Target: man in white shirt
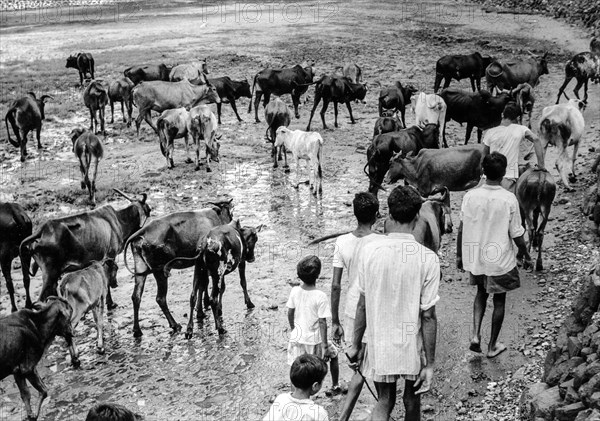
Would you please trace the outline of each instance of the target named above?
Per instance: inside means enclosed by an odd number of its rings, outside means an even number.
[[[418,243],[411,234],[417,221],[422,199],[415,189],[407,186],[395,187],[388,197],[389,215],[386,225],[388,234],[380,236],[363,246],[358,265],[358,278],[360,297],[356,313],[353,347],[348,353],[351,361],[358,360],[363,335],[367,326],[366,350],[364,356],[364,374],[374,380],[379,399],[371,415],[370,420],[388,420],[396,400],[396,383],[401,378],[405,379],[404,403],[407,420],[420,420],[420,394],[429,391],[433,377],[437,324],[435,305],[439,299],[438,293],[440,276],[439,257],[432,251]]]
[[[494,307],[490,340],[488,347],[487,358],[495,357],[507,349],[505,345],[497,341],[503,322],[505,311],[506,292],[516,289],[520,286],[519,274],[517,268],[517,250],[524,259],[524,269],[531,265],[531,260],[523,237],[524,231],[521,221],[519,206],[515,195],[502,187],[501,182],[507,169],[507,159],[500,153],[494,152],[484,158],[482,165],[486,180],[485,185],[467,192],[463,198],[457,244],[457,268],[470,272],[470,283],[477,286],[477,294],[474,302],[473,329],[470,350],[481,353],[481,326],[489,294],[493,294]]]
[[[515,102],[509,102],[503,111],[502,120],[500,126],[495,127],[486,131],[483,140],[483,144],[487,147],[486,153],[498,152],[504,155],[507,160],[507,165],[506,174],[502,186],[509,190],[514,192],[514,187],[519,176],[519,156],[521,143],[524,139],[532,143],[536,155],[538,168],[544,169],[544,149],[539,138],[529,129],[525,126],[517,124],[521,111]]]

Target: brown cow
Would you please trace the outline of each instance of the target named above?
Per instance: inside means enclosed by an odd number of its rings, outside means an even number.
[[[96,201],[96,179],[99,160],[103,158],[103,146],[99,138],[91,132],[80,128],[76,128],[69,134],[73,143],[73,151],[79,160],[81,173],[83,178],[81,182],[81,188],[84,189],[87,187],[90,201],[95,205]]]

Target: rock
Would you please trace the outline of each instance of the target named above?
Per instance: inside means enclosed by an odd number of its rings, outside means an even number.
[[[557,361],[550,371],[546,377],[545,382],[551,387],[556,385],[567,380],[572,377],[571,371],[586,361],[581,357],[575,357],[568,359],[568,354],[563,354]]]
[[[600,374],[596,374],[587,382],[580,387],[578,391],[583,403],[587,406],[591,406],[592,400],[591,402],[592,395],[600,390]]]
[[[594,362],[587,365],[583,372],[583,376],[577,381],[574,375],[574,381],[573,388],[578,389],[582,384],[586,383],[593,377],[600,373],[600,362]]]
[[[586,409],[586,408],[582,402],[579,402],[571,404],[556,409],[555,414],[555,419],[559,421],[574,421],[579,413],[580,412]]]
[[[590,407],[596,409],[600,409],[600,392],[597,392],[593,393],[590,399],[591,402]]]
[[[594,333],[598,332],[599,328],[597,324],[593,323],[594,324],[590,324],[583,332],[582,337],[581,343],[582,341],[582,346],[587,347],[590,345],[592,337]]]
[[[580,401],[580,397],[576,390],[572,387],[568,387],[566,391],[566,392],[564,400],[566,404],[569,404],[574,403]]]
[[[553,419],[556,408],[560,406],[562,402],[558,390],[558,386],[555,386],[540,393],[536,396],[533,399],[530,403],[530,419],[534,419],[537,417],[543,418],[545,420],[551,420]]]
[[[586,421],[592,412],[594,410],[590,409],[588,409],[579,413],[577,417],[576,416],[575,421]]]
[[[520,407],[520,414],[522,419],[531,419],[532,411],[531,405],[533,400],[539,395],[549,389],[549,387],[545,382],[533,383],[526,391],[523,391],[522,395],[521,393],[519,409]]]
[[[582,349],[580,355],[584,357],[586,357],[590,355],[594,352],[592,348],[590,347],[586,347]]]
[[[582,347],[580,340],[576,337],[569,337],[567,343],[567,347],[570,359],[571,358],[576,357],[580,355]]]
[[[565,396],[569,387],[573,387],[574,380],[572,379],[569,380],[564,382],[563,381],[560,385],[559,383],[559,394],[561,397],[561,399],[565,399]]]

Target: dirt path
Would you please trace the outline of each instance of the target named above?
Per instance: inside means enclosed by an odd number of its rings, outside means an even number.
[[[294,175],[272,170],[262,124],[254,124],[249,114],[241,113],[246,122],[237,124],[230,108],[225,104],[221,159],[210,174],[183,163],[183,144],[177,145],[175,170],[167,171],[153,134],[145,125],[141,141],[118,119],[109,129],[98,185],[98,203],[126,204],[110,192],[113,186],[132,192],[148,192],[154,217],[177,210],[201,207],[208,199],[227,194],[235,199],[235,216],[247,225],[267,224],[260,237],[256,262],[249,266],[249,290],[257,309],[246,313],[236,275],[230,275],[223,309],[229,334],[219,339],[210,319],[191,341],[169,333],[167,324],[154,300],[154,279],[148,279],[141,312],[144,338],[132,339],[131,276],[122,268],[114,295],[119,306],[110,316],[106,356],[93,353],[94,329],[86,323],[78,328],[83,370],[72,370],[61,340],[51,347],[40,368],[52,395],[44,406],[44,419],[82,419],[88,408],[98,401],[115,401],[136,409],[150,420],[257,419],[268,409],[269,399],[287,388],[285,304],[299,258],[316,252],[325,262],[320,287],[329,292],[331,272],[331,244],[311,249],[304,245],[313,237],[349,228],[353,221],[350,204],[354,192],[366,189],[364,146],[369,142],[377,107],[377,82],[385,84],[398,79],[431,90],[435,60],[443,54],[477,50],[504,58],[551,50],[550,75],[542,77],[534,117],[536,122],[542,107],[554,103],[566,59],[574,52],[588,48],[584,33],[541,16],[484,15],[477,7],[445,2],[428,3],[419,10],[389,2],[354,1],[343,3],[300,4],[300,15],[291,8],[264,9],[260,18],[249,9],[194,7],[184,4],[168,8],[136,2],[143,10],[127,9],[138,20],[126,23],[125,14],[106,14],[93,26],[82,18],[100,9],[76,9],[50,25],[31,14],[2,16],[0,66],[3,76],[1,114],[14,96],[31,90],[55,93],[56,102],[48,105],[43,135],[44,151],[29,150],[33,158],[21,166],[14,148],[0,144],[0,200],[16,200],[25,204],[36,222],[86,208],[85,195],[78,188],[79,176],[66,134],[76,125],[86,125],[89,119],[82,108],[76,72],[64,70],[64,57],[77,50],[93,52],[99,77],[112,78],[131,64],[156,61],[179,62],[208,55],[211,74],[250,79],[262,66],[298,63],[305,58],[316,59],[317,74],[327,73],[347,59],[361,64],[370,87],[367,104],[354,106],[357,125],[351,126],[345,109],[340,112],[340,129],[321,131],[325,140],[324,197],[316,201],[305,186],[293,189]],[[561,294],[566,299],[597,250],[598,240],[589,233],[589,225],[578,209],[589,174],[590,147],[598,148],[599,86],[591,84],[586,131],[579,161],[580,179],[575,193],[559,192],[548,229],[545,273],[525,275],[521,291],[511,295],[502,339],[511,350],[492,362],[467,352],[473,291],[454,269],[455,234],[445,236],[441,253],[444,271],[439,310],[438,368],[434,393],[426,397],[426,419],[451,420],[466,412],[466,419],[476,419],[467,409],[480,400],[490,385],[527,364],[540,360],[544,345],[530,338],[551,338],[553,326],[545,324],[548,294]],[[168,301],[176,320],[186,322],[191,270],[172,272]],[[0,416],[19,420],[20,398],[12,380],[0,382]],[[357,406],[356,419],[364,418],[373,400],[365,391]],[[301,119],[292,121],[292,129],[305,128],[312,103],[301,106]],[[462,142],[465,129],[451,122],[448,133],[454,142]],[[334,417],[342,400],[318,398]],[[455,224],[462,194],[452,196]],[[0,312],[8,313],[8,296],[0,296]],[[555,151],[548,150],[548,167],[555,161]],[[18,273],[14,271],[21,301],[23,292]],[[39,291],[41,278],[33,279],[34,295]],[[343,367],[342,376],[348,380],[351,372]],[[322,128],[318,116],[312,129]],[[409,125],[415,119],[409,111]]]

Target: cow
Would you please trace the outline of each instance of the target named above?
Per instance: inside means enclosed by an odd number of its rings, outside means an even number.
[[[300,103],[300,97],[308,90],[308,86],[312,85],[314,76],[313,64],[307,64],[306,62],[301,65],[296,65],[290,68],[273,69],[269,68],[264,69],[255,75],[252,87],[252,96],[256,88],[256,95],[254,100],[255,108],[255,119],[256,123],[260,122],[258,115],[258,109],[261,97],[264,95],[263,106],[266,107],[270,100],[271,95],[280,96],[286,94],[291,94],[293,104],[296,118],[299,118],[298,107]],[[252,104],[251,100],[247,112],[251,113]]]
[[[528,233],[528,252],[532,245],[538,249],[538,255],[536,261],[536,271],[543,271],[542,253],[544,230],[547,223],[552,204],[556,193],[556,185],[553,178],[549,172],[545,170],[534,168],[529,168],[521,175],[517,181],[515,190],[519,205],[522,221]],[[542,220],[538,223],[540,216]]]
[[[324,141],[319,133],[315,132],[306,132],[299,130],[290,130],[286,127],[281,126],[277,130],[277,139],[274,145],[275,148],[283,146],[285,151],[291,151],[296,163],[296,178],[298,179],[300,172],[300,167],[299,160],[302,159],[306,160],[309,174],[309,184],[311,192],[315,195],[322,194],[322,149]],[[287,167],[287,156],[284,163]]]
[[[490,92],[486,90],[482,90],[477,92],[467,92],[451,88],[447,88],[442,91],[440,95],[447,107],[446,116],[442,132],[442,139],[445,147],[448,146],[445,135],[447,122],[453,120],[459,123],[467,123],[465,141],[465,145],[469,141],[473,128],[477,127],[478,142],[481,142],[482,131],[499,125],[501,121],[504,108],[512,99],[509,93],[504,92],[497,96],[492,96]]]
[[[345,77],[337,77],[325,76],[317,82],[315,89],[315,98],[314,103],[306,130],[310,132],[310,125],[316,109],[320,101],[323,100],[323,105],[320,114],[324,129],[328,129],[325,120],[325,113],[331,101],[334,105],[334,116],[335,114],[334,126],[338,128],[337,116],[338,118],[338,103],[345,103],[348,109],[350,115],[351,123],[355,124],[350,102],[357,100],[363,101],[367,92],[366,84],[356,84],[351,82],[351,80]]]
[[[0,319],[0,381],[12,374],[20,392],[25,408],[28,421],[37,420],[43,403],[48,394],[48,390],[38,373],[36,367],[45,352],[52,343],[56,335],[64,337],[69,347],[72,343],[73,332],[70,324],[71,308],[67,302],[57,297],[49,297],[48,301],[35,310],[23,309]],[[30,399],[31,397],[27,381],[40,393],[40,399],[36,411],[32,411]]]
[[[105,354],[103,337],[104,317],[104,308],[109,286],[109,280],[116,277],[116,267],[111,260],[106,260],[102,262],[93,262],[87,267],[67,273],[60,282],[59,292],[59,296],[67,302],[72,310],[70,321],[72,328],[75,329],[81,319],[87,312],[91,311],[96,325],[97,337],[96,351],[100,354]],[[79,353],[75,341],[72,341],[72,345],[70,348],[71,362],[74,367],[80,367]]]
[[[85,106],[90,110],[90,130],[98,134],[98,121],[96,117],[97,113],[100,120],[100,125],[101,127],[100,132],[106,137],[105,124],[105,108],[108,102],[108,87],[100,80],[90,80],[83,93],[83,99]]]
[[[196,255],[198,241],[214,227],[228,223],[232,220],[232,212],[233,206],[230,199],[209,203],[210,207],[196,211],[172,213],[162,217],[152,220],[130,236],[125,245],[124,259],[126,267],[135,277],[135,284],[132,296],[134,312],[134,320],[133,333],[134,337],[140,337],[142,333],[139,323],[139,309],[146,278],[149,274],[153,274],[157,284],[157,293],[156,300],[174,332],[181,331],[181,326],[173,318],[168,307],[166,297],[168,289],[168,277],[169,273],[164,271],[164,267],[180,269],[193,266],[195,260],[181,260],[181,258],[189,258]],[[133,254],[134,266],[132,271],[127,261],[127,250],[128,246]]]
[[[439,96],[435,94],[427,94],[421,91],[417,96],[413,98],[415,114],[415,124],[420,126],[431,123],[436,124],[440,127],[444,126],[447,109],[447,107],[443,99]]]
[[[235,114],[239,122],[243,121],[238,113],[235,101],[241,97],[252,98],[249,82],[247,80],[239,81],[234,81],[230,78],[225,76],[226,77],[214,78],[209,78],[208,82],[215,87],[220,98],[221,102],[217,104],[218,124],[221,124],[221,107],[223,103],[229,103]]]
[[[538,85],[539,79],[542,75],[549,74],[547,64],[547,52],[541,57],[535,56],[531,58],[515,62],[510,62],[504,64],[498,61],[493,61],[486,69],[486,78],[488,90],[493,92],[495,88],[501,90],[510,90],[515,88],[522,83],[528,83],[534,88]]]
[[[522,124],[524,114],[528,114],[528,128],[531,128],[531,118],[533,107],[535,103],[535,97],[532,86],[527,83],[521,83],[517,87],[510,91],[510,95],[514,98],[521,112],[519,119],[519,123]]]
[[[281,159],[282,149],[284,157],[286,153],[284,148],[279,148],[279,154],[275,146],[277,135],[277,129],[280,127],[288,127],[291,121],[291,114],[287,106],[280,98],[276,97],[274,100],[268,103],[265,108],[265,119],[268,125],[266,131],[266,139],[273,144],[272,151],[272,156],[274,160],[274,168],[278,168],[278,159]],[[286,160],[286,166],[283,168],[287,168],[287,157]]]
[[[211,159],[216,162],[219,162],[219,151],[220,145],[217,140],[221,138],[221,134],[217,136],[216,132],[218,125],[217,118],[207,105],[202,104],[190,109],[189,113],[190,119],[190,132],[196,148],[195,171],[200,170],[200,165],[199,156],[201,141],[204,141],[204,146],[206,158],[206,172],[212,171],[209,165]]]
[[[482,56],[478,51],[469,55],[447,55],[439,59],[436,63],[436,76],[434,84],[434,93],[437,93],[440,88],[442,79],[444,79],[444,84],[443,89],[448,88],[452,79],[459,80],[469,77],[473,92],[481,90],[481,78],[485,76],[485,70],[495,58],[488,56]]]
[[[174,66],[169,66],[162,63],[157,65],[139,65],[130,67],[124,70],[124,76],[132,81],[136,85],[143,81],[169,81],[169,74]]]
[[[588,92],[588,82],[591,78],[592,81],[600,81],[600,54],[595,54],[591,52],[583,52],[574,56],[565,66],[565,79],[559,90],[557,97],[556,104],[558,104],[562,94],[568,100],[570,99],[564,91],[567,86],[574,77],[578,81],[573,91],[577,99],[579,99],[579,91],[582,85],[584,86],[584,95],[583,102],[587,104]]]
[[[199,86],[192,84],[189,81],[185,80],[180,82],[170,82],[158,81],[142,82],[133,89],[133,101],[139,111],[138,117],[136,119],[136,127],[138,137],[139,135],[139,130],[142,120],[145,120],[152,128],[156,132],[158,131],[151,119],[151,111],[155,111],[161,113],[166,110],[183,107],[188,109],[202,103],[219,103],[220,99],[214,86],[204,85]]]
[[[353,84],[358,84],[362,82],[362,70],[357,64],[353,63],[347,63],[339,67],[335,70],[342,70],[341,75],[348,78]]]
[[[414,126],[395,132],[386,133],[375,136],[367,150],[367,162],[363,170],[369,179],[369,192],[377,195],[379,189],[382,189],[381,184],[389,168],[389,164],[390,160],[395,153],[402,151],[408,152],[410,151],[417,152],[424,148],[439,148],[439,127],[435,124],[428,124],[423,127]]]
[[[392,86],[382,88],[379,95],[378,108],[379,116],[383,116],[384,109],[389,110],[393,110],[397,113],[400,112],[403,125],[406,128],[405,115],[405,108],[411,101],[411,96],[418,91],[414,86],[409,84],[405,88],[399,80]]]
[[[89,198],[92,204],[95,205],[96,185],[96,179],[99,161],[103,158],[104,153],[103,146],[99,138],[91,132],[80,128],[76,128],[71,131],[70,135],[73,145],[73,151],[77,158],[80,164],[80,170],[82,175],[81,188],[88,189],[89,194]]]
[[[185,139],[186,159],[186,163],[193,162],[189,155],[189,137],[191,133],[191,121],[189,111],[182,107],[180,108],[165,110],[159,117],[156,124],[159,138],[159,144],[161,152],[167,161],[167,167],[171,170],[174,166],[173,158],[174,148],[174,140],[182,137]]]
[[[131,127],[133,102],[132,91],[134,85],[132,81],[126,77],[122,77],[110,82],[108,90],[108,94],[111,110],[111,124],[114,123],[114,103],[120,101],[123,118],[123,122],[127,122],[127,127]],[[127,119],[125,112],[125,107],[127,110]]]
[[[207,57],[203,61],[199,61],[186,64],[177,65],[173,67],[169,74],[169,81],[174,82],[179,82],[185,80],[194,81],[197,85],[207,84],[207,79],[206,75],[209,74],[207,63]]]
[[[11,303],[11,311],[16,312],[17,308],[14,295],[14,288],[11,273],[12,263],[13,259],[19,256],[19,246],[22,240],[32,234],[32,224],[31,220],[22,206],[16,203],[0,203],[0,265],[2,273],[6,281]],[[21,268],[23,276],[23,280],[26,296],[26,307],[31,308],[32,304],[29,292],[30,278],[29,270],[30,262],[25,256],[21,260]]]
[[[5,122],[7,130],[8,140],[14,147],[20,148],[21,155],[20,160],[24,162],[27,155],[26,145],[29,132],[34,130],[36,131],[37,145],[38,149],[42,148],[40,137],[42,125],[42,121],[45,120],[45,104],[48,99],[55,99],[49,95],[44,95],[38,100],[34,92],[29,92],[27,96],[14,101],[9,108],[5,116]],[[10,128],[12,129],[17,141],[13,141],[10,134]],[[9,128],[9,122],[11,127]]]
[[[245,271],[246,262],[251,263],[255,260],[254,251],[262,225],[255,228],[241,226],[238,219],[222,225],[216,226],[209,231],[198,241],[197,250],[197,255],[192,258],[195,263],[193,290],[190,297],[190,309],[189,320],[185,336],[189,340],[193,334],[193,320],[194,308],[199,295],[201,299],[208,288],[208,276],[213,281],[209,301],[214,317],[216,330],[221,334],[227,333],[223,326],[222,313],[222,297],[226,287],[225,276],[238,269],[246,307],[251,310],[254,306],[247,291],[247,284]],[[198,308],[198,318],[203,320],[204,316],[201,304]],[[170,270],[167,266],[164,270]]]
[[[78,70],[80,78],[80,86],[82,86],[87,74],[89,74],[91,79],[95,79],[94,72],[94,61],[93,56],[89,53],[81,52],[76,55],[70,55],[67,59],[65,68],[73,68]]]
[[[96,209],[47,221],[39,227],[37,231],[23,240],[20,246],[21,259],[28,259],[32,257],[42,271],[43,283],[38,301],[42,301],[51,295],[55,295],[59,278],[67,269],[75,267],[84,267],[93,261],[101,261],[107,258],[113,259],[122,252],[125,242],[129,236],[143,225],[149,216],[150,208],[146,203],[146,193],[142,194],[141,200],[131,198],[119,190],[113,189],[132,203],[123,209],[116,210],[109,204]],[[109,289],[107,296],[107,308],[114,308]],[[111,286],[116,286],[116,277],[111,280]]]
[[[378,117],[375,123],[373,136],[385,133],[394,132],[398,131],[405,128],[397,113],[393,116],[389,117],[388,116],[384,117]]]

